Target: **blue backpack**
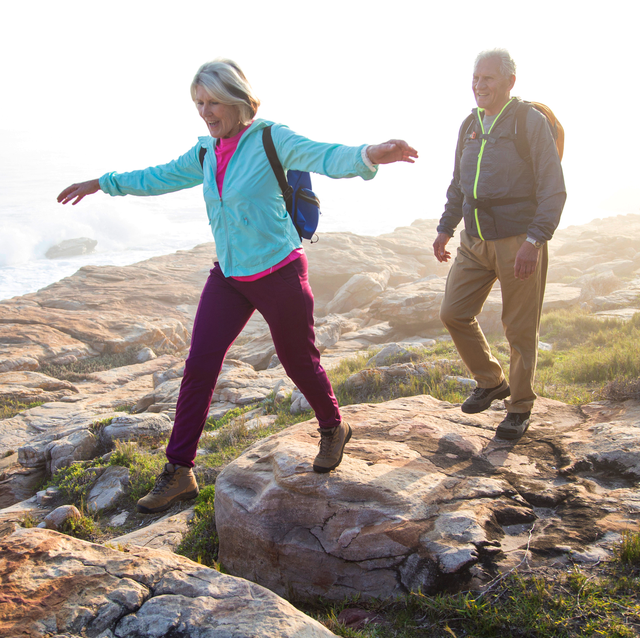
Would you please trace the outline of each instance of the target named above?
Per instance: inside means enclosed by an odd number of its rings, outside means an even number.
[[[321,212],[319,208],[320,204],[319,200],[312,190],[311,180],[308,172],[293,170],[289,170],[286,177],[281,163],[279,159],[272,138],[271,125],[263,129],[263,143],[267,157],[281,189],[285,202],[287,210],[301,239],[307,239],[314,243],[318,241],[318,237],[315,232],[318,225]]]

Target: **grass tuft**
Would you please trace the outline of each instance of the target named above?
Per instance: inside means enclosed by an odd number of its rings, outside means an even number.
[[[39,401],[27,403],[10,399],[0,397],[0,420],[11,418],[24,411],[42,405],[44,401]]]
[[[203,487],[196,500],[193,517],[189,524],[189,529],[175,552],[206,566],[217,568],[218,548],[218,538],[215,525],[214,505],[215,489],[213,485]]]
[[[622,535],[622,539],[616,553],[618,559],[621,563],[636,566],[640,566],[640,532],[625,531]]]

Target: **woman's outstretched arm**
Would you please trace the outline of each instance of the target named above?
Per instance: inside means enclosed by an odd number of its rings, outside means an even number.
[[[76,184],[73,184],[65,189],[58,195],[57,200],[59,203],[66,204],[75,199],[71,205],[75,205],[81,201],[85,196],[93,194],[100,190],[99,179],[94,179],[88,181]]]
[[[374,164],[386,164],[400,161],[414,163],[414,158],[418,157],[418,152],[403,140],[397,140],[393,139],[381,144],[373,145],[368,146],[366,151],[370,161]]]

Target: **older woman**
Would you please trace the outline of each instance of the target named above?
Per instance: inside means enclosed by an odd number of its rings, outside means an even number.
[[[168,509],[174,502],[195,497],[199,490],[192,470],[198,443],[206,420],[215,385],[227,351],[256,309],[263,315],[270,328],[278,358],[314,410],[319,423],[320,447],[312,468],[317,472],[329,472],[340,464],[352,428],[341,419],[338,404],[315,346],[312,294],[307,277],[307,259],[263,147],[262,130],[272,124],[272,137],[278,156],[285,170],[311,171],[337,178],[361,176],[365,181],[374,177],[379,163],[412,162],[418,153],[404,141],[394,140],[378,145],[351,147],[313,142],[280,125],[255,118],[259,103],[240,68],[230,60],[219,59],[202,65],[191,84],[191,95],[210,135],[201,138],[190,151],[168,164],[122,174],[108,173],[100,178],[69,186],[58,197],[58,202],[78,204],[85,196],[101,190],[111,195],[158,195],[204,184],[204,196],[218,259],[203,289],[194,324],[190,351],[185,365],[173,430],[165,453],[168,460],[152,491],[138,502],[138,511],[150,514]]]

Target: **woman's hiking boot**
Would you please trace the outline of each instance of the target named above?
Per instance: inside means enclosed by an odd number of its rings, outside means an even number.
[[[503,421],[499,425],[496,431],[496,435],[501,439],[514,440],[521,438],[527,430],[529,428],[531,411],[524,413],[513,413],[509,412]]]
[[[510,396],[510,387],[504,378],[501,384],[493,388],[475,388],[470,396],[462,404],[461,409],[464,413],[473,414],[481,412],[490,407],[492,401],[506,398]]]
[[[157,478],[151,491],[137,502],[137,510],[141,513],[150,514],[164,511],[176,502],[194,498],[200,493],[192,468],[166,463],[163,471]]]
[[[326,473],[336,468],[342,461],[344,449],[346,444],[351,438],[352,432],[350,425],[343,420],[339,425],[332,428],[317,428],[320,433],[319,451],[314,460],[313,471],[320,473]]]

